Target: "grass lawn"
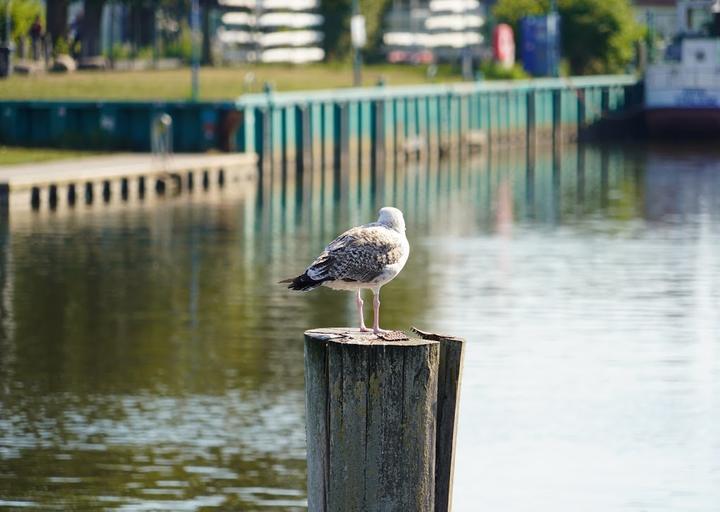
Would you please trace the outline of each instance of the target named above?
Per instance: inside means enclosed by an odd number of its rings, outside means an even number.
[[[188,67],[175,70],[115,72],[95,72],[89,71],[66,74],[46,74],[34,76],[22,76],[14,75],[9,79],[0,81],[0,99],[187,99],[190,95],[190,72]],[[260,92],[264,82],[270,82],[280,91],[349,87],[352,83],[352,68],[348,65],[326,64],[300,66],[280,65],[251,65],[229,68],[201,68],[200,73],[200,100],[232,99],[246,92]],[[363,75],[364,85],[375,85],[381,76],[388,85],[417,84],[428,83],[425,66],[390,65],[365,65]],[[460,76],[452,73],[448,68],[441,67],[433,82],[459,80]]]
[[[0,145],[0,166],[40,162],[52,160],[73,158],[93,155],[99,153],[73,150],[64,150],[40,148],[10,147]]]

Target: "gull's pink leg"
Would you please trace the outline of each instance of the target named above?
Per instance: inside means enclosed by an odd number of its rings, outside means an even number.
[[[371,330],[366,327],[364,322],[363,307],[364,303],[361,296],[361,290],[358,288],[356,296],[356,303],[360,320],[360,332],[368,332]]]
[[[379,325],[379,315],[380,301],[379,297],[380,289],[373,289],[373,306],[374,312],[373,331],[376,335],[381,334],[388,332],[388,331],[381,329]]]

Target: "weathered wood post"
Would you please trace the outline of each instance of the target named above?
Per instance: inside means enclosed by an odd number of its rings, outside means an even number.
[[[311,330],[305,333],[305,370],[308,483],[308,508],[310,512],[392,511],[443,512],[450,510],[454,447],[463,347],[463,340],[419,332],[414,337],[391,341],[380,339],[370,333],[360,333],[358,329],[328,328]]]
[[[67,190],[67,204],[70,206],[74,206],[76,202],[77,198],[76,184],[72,183],[68,185]]]
[[[56,209],[58,202],[58,188],[56,184],[50,184],[48,191],[48,204],[51,209]]]
[[[0,219],[7,219],[9,210],[9,200],[10,189],[8,184],[4,183],[0,183]]]
[[[36,210],[39,209],[41,201],[40,188],[36,186],[31,188],[31,207]]]

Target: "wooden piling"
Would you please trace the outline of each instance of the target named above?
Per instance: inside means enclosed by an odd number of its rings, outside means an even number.
[[[7,218],[7,214],[9,209],[9,194],[10,192],[8,184],[0,183],[0,218]]]
[[[111,182],[107,180],[106,180],[102,182],[102,195],[104,202],[109,202],[111,197]]]
[[[464,352],[464,341],[459,338],[443,336],[418,330],[413,328],[414,332],[424,339],[438,341],[440,345],[440,352],[438,374],[437,421],[435,481],[435,512],[446,512],[452,510],[452,489],[454,473],[455,447],[459,402]]]
[[[422,511],[449,511],[452,485],[453,454],[463,342],[458,339],[426,334],[396,341],[387,341],[356,329],[328,328],[305,332],[306,423],[308,474],[308,508],[310,512],[403,510]]]
[[[31,192],[31,207],[36,210],[39,209],[41,200],[40,197],[40,188],[38,187],[32,187]]]
[[[121,197],[123,201],[127,201],[129,197],[129,182],[128,178],[121,178]]]
[[[74,206],[76,202],[77,198],[76,184],[72,183],[68,185],[67,190],[67,204],[70,206]]]
[[[94,199],[94,187],[92,182],[86,182],[85,185],[85,193],[84,191],[86,205],[87,204],[92,204],[92,203]]]
[[[50,184],[48,191],[48,206],[52,209],[56,209],[58,202],[58,188],[56,184]]]

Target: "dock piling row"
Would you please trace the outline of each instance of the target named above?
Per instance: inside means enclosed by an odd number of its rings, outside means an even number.
[[[46,207],[52,210],[61,206],[74,207],[80,200],[88,206],[98,201],[104,203],[119,200],[126,202],[132,199],[144,200],[149,185],[157,196],[176,194],[184,190],[193,191],[195,180],[202,180],[203,190],[208,191],[211,187],[224,188],[230,183],[256,177],[257,161],[255,155],[221,155],[176,155],[171,162],[155,162],[150,155],[120,155],[84,159],[80,161],[81,165],[61,161],[39,164],[9,167],[0,169],[0,201],[6,211],[10,204],[26,205],[35,210]]]

